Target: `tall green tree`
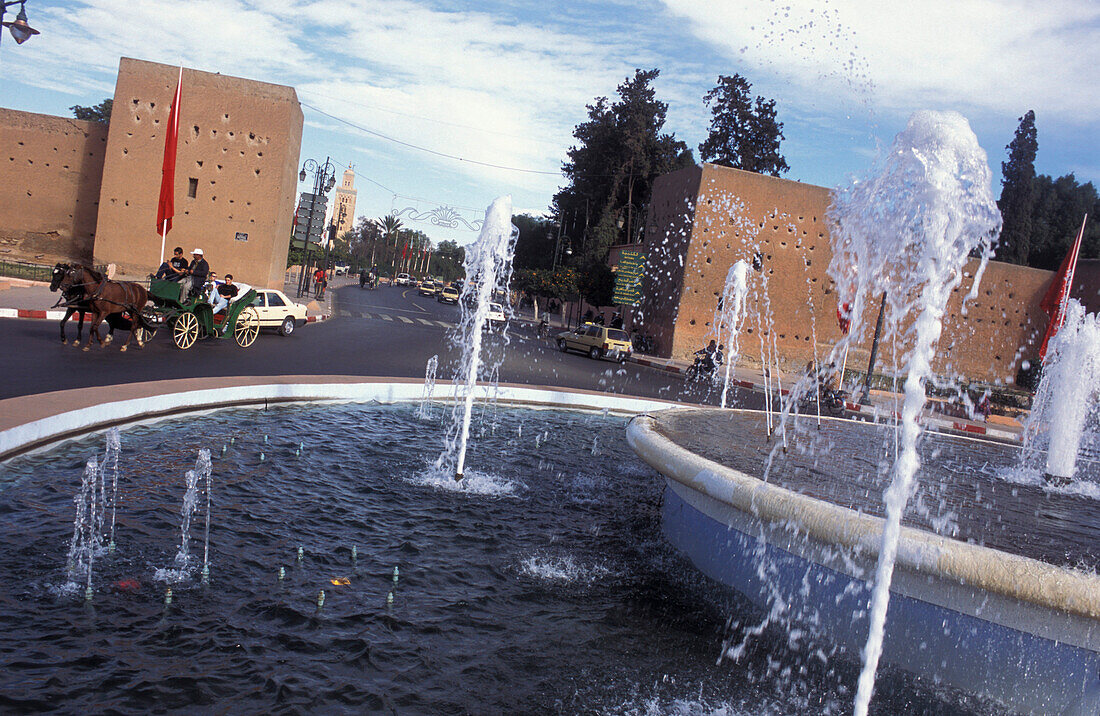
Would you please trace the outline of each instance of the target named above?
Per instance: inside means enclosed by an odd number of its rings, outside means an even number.
[[[1097,258],[1100,254],[1100,199],[1095,187],[1091,182],[1079,184],[1072,173],[1055,179],[1046,175],[1039,175],[1034,179],[1032,212],[1029,219],[1030,237],[1028,265],[1037,268],[1056,270],[1071,247],[1085,215],[1089,216],[1082,242],[1080,258]]]
[[[75,118],[79,120],[90,121],[94,121],[109,124],[113,105],[113,99],[107,98],[98,105],[88,107],[77,105],[72,106],[69,108],[73,113]]]
[[[751,93],[751,84],[738,73],[731,76],[720,75],[716,86],[704,96],[704,102],[711,111],[712,118],[708,136],[699,147],[700,157],[704,161],[762,174],[778,176],[790,169],[780,151],[783,124],[777,120],[775,101],[758,96],[753,100]]]
[[[1038,146],[1034,112],[1030,109],[1020,120],[1013,141],[1006,147],[1009,153],[1007,160],[1002,163],[1002,193],[998,203],[1002,216],[1003,224],[996,252],[998,260],[1018,264],[1028,264],[1033,228],[1032,222],[1035,200],[1035,162]]]
[[[660,70],[638,70],[617,87],[618,99],[612,104],[607,97],[599,97],[587,107],[589,119],[575,127],[574,136],[577,142],[568,152],[562,169],[569,183],[555,195],[550,214],[560,217],[568,244],[582,263],[605,260],[610,246],[636,238],[643,224],[653,180],[661,174],[695,164],[687,145],[662,131],[666,120],[667,104],[658,100],[652,84]]]
[[[512,222],[519,230],[512,265],[517,269],[547,269],[552,267],[554,262],[554,252],[556,248],[559,229],[557,222],[547,217],[538,217],[527,214],[519,214],[512,217]]]

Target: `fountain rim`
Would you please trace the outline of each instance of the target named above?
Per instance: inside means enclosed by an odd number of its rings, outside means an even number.
[[[424,380],[410,378],[300,375],[296,376],[242,376],[162,380],[64,390],[0,400],[0,463],[19,456],[52,448],[61,443],[113,427],[238,407],[266,408],[274,405],[304,403],[371,403],[389,404],[420,402]],[[503,405],[534,408],[602,411],[621,416],[633,416],[651,410],[663,410],[681,405],[672,401],[557,387],[501,383],[495,395],[490,395],[491,386],[478,386],[477,400],[490,398]],[[435,403],[451,403],[451,381],[438,381]]]
[[[627,440],[634,452],[660,474],[706,496],[767,523],[785,524],[819,542],[858,550],[865,559],[878,560],[885,520],[774,485],[696,454],[679,445],[658,431],[656,419],[649,415],[637,415],[627,426]],[[1100,619],[1100,575],[1091,575],[988,547],[963,542],[903,525],[896,564],[921,575],[958,582],[987,592],[1090,619]],[[680,406],[677,410],[697,410]]]

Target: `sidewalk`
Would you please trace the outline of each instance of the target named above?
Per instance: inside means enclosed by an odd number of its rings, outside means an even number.
[[[922,423],[926,429],[945,433],[987,437],[999,440],[1019,442],[1023,427],[1017,420],[992,414],[987,422],[949,416],[932,410],[934,399],[930,399],[922,415]],[[900,407],[904,400],[904,395],[871,389],[871,405],[861,405],[850,400],[845,403],[845,417],[878,422],[892,422],[896,416],[900,419]],[[661,358],[638,353],[633,353],[629,362],[667,373],[684,375],[692,362],[686,360]],[[731,372],[730,385],[760,393],[765,392],[765,376],[760,368],[737,366]],[[787,395],[801,374],[785,373],[773,374],[771,392],[776,398]],[[515,318],[533,330],[536,324],[532,311],[524,311]],[[720,368],[715,380],[715,385],[721,385],[725,373]],[[551,335],[565,329],[558,326],[552,320]]]

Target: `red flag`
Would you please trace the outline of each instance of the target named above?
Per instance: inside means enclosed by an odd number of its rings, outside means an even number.
[[[407,242],[403,244],[402,249],[402,260],[405,260],[407,257],[408,246]]]
[[[181,66],[175,95],[170,107],[168,123],[166,129],[165,146],[162,167],[162,180],[158,205],[157,220],[157,231],[161,233],[163,237],[172,227],[172,221],[174,214],[174,186],[176,159],[179,131],[179,119],[182,79],[182,66]]]
[[[298,209],[296,208],[294,213],[292,227],[296,228],[298,224]]]
[[[1048,343],[1057,333],[1064,321],[1066,307],[1069,300],[1075,273],[1076,264],[1087,218],[1086,214],[1078,234],[1070,251],[1064,259],[1046,293],[1041,301],[1040,306],[1051,318],[1041,344],[1039,352],[1040,360],[1045,359]]]
[[[843,334],[848,334],[850,329],[851,321],[851,307],[849,303],[845,302],[838,306],[837,311],[837,318],[839,326]]]

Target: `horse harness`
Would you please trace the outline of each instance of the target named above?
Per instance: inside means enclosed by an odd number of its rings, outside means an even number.
[[[134,315],[140,314],[141,307],[135,307],[132,292],[132,287],[126,282],[118,282],[106,278],[98,283],[95,293],[88,295],[85,287],[91,285],[94,281],[85,281],[78,283],[71,283],[66,287],[62,287],[62,296],[66,301],[65,307],[74,306],[81,303],[86,303],[90,308],[92,303],[98,301],[114,305],[129,311]],[[100,296],[108,283],[113,283],[122,288],[126,295],[130,299],[130,303],[122,303]],[[71,267],[66,274],[66,278],[71,278],[74,273],[79,273],[82,278],[87,269],[80,267]],[[69,298],[69,292],[78,287],[83,294],[83,299]]]

